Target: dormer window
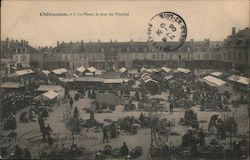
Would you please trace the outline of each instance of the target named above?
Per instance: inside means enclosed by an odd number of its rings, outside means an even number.
[[[139,51],[138,47],[135,47],[135,52],[138,52]]]
[[[103,53],[104,52],[104,48],[101,48],[101,53]]]
[[[127,47],[127,52],[130,52],[130,47]]]
[[[152,58],[155,59],[155,54],[153,54]]]

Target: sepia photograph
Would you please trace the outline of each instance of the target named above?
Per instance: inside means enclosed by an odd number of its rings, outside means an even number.
[[[250,111],[249,98],[250,55],[249,0],[114,0],[1,0],[0,103],[0,159],[47,160],[53,159],[60,160],[249,160],[249,121]]]

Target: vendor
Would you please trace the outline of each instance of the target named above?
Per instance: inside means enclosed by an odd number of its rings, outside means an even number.
[[[128,155],[129,150],[127,144],[126,146],[126,142],[124,142],[123,145],[120,150],[121,156],[124,157]]]

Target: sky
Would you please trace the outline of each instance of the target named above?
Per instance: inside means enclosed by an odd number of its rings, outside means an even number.
[[[28,0],[24,1],[18,0],[3,0],[1,6],[1,39],[5,40],[7,36],[11,39],[18,40],[24,39],[29,41],[29,44],[35,47],[42,46],[55,46],[58,41],[63,42],[76,41],[95,42],[99,39],[104,42],[112,40],[123,41],[146,41],[147,35],[148,23],[152,17],[161,12],[174,12],[181,16],[187,24],[187,41],[192,38],[196,41],[203,41],[206,37],[213,41],[221,41],[227,37],[231,32],[232,27],[236,27],[236,31],[249,27],[249,0],[236,0],[232,1],[226,0],[217,1],[211,0],[194,0],[190,1],[184,0],[174,0],[163,1],[159,0],[153,1],[106,1],[102,0],[86,1],[34,1]],[[75,13],[75,14],[87,12],[96,15],[96,13],[113,13],[117,12],[130,14],[126,16],[42,16],[39,14],[43,12],[58,13]]]

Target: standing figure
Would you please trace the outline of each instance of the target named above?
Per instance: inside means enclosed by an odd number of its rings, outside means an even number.
[[[129,151],[128,146],[127,147],[126,142],[124,142],[122,148],[121,146],[120,153],[122,157],[124,157],[128,155]]]
[[[103,131],[103,144],[105,142],[105,138],[108,144],[108,131],[107,126],[104,126]]]
[[[169,105],[170,114],[173,114],[173,109],[174,107],[172,101]]]
[[[70,102],[69,100],[70,105],[70,109],[74,108],[73,107],[73,99],[74,98],[70,97]]]

